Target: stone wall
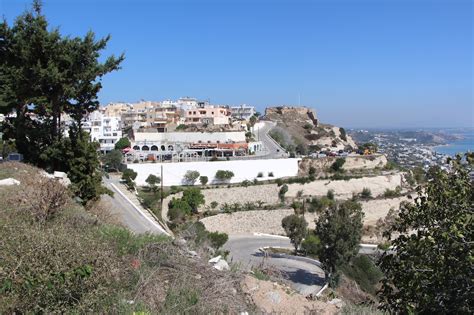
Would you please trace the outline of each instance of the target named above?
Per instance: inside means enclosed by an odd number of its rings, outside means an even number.
[[[302,191],[304,196],[322,196],[326,195],[328,190],[332,189],[337,199],[348,199],[352,198],[353,193],[357,194],[362,192],[363,188],[370,188],[373,197],[383,195],[386,189],[394,190],[401,185],[402,175],[400,174],[390,175],[358,178],[347,180],[318,180],[305,184],[288,184],[288,192],[286,193],[286,197],[296,197],[299,190]]]
[[[373,169],[377,167],[382,168],[387,164],[387,160],[385,156],[380,154],[365,156],[359,155],[353,156],[349,156],[345,157],[345,162],[342,168],[345,170],[366,169]],[[322,158],[316,158],[318,159],[307,158],[300,160],[298,164],[298,176],[307,176],[309,171],[310,167],[314,167],[318,173],[322,172],[326,172],[335,161],[338,157],[326,157]]]
[[[262,201],[264,204],[269,205],[275,204],[279,202],[278,193],[280,188],[275,184],[269,184],[265,185],[260,185],[244,187],[221,188],[213,189],[203,189],[201,191],[205,198],[205,203],[204,207],[209,206],[214,201],[221,205],[225,203],[230,204],[237,203],[244,204],[248,202],[256,203],[258,201]]]

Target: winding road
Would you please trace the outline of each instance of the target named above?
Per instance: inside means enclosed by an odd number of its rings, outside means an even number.
[[[325,278],[324,271],[319,267],[312,263],[283,257],[269,256],[265,257],[259,249],[266,246],[273,247],[293,247],[287,238],[275,236],[255,235],[230,235],[228,242],[224,245],[224,249],[229,250],[230,254],[228,260],[232,263],[238,263],[242,269],[248,270],[262,265],[272,267],[280,271],[282,276],[291,282],[294,289],[304,295],[314,294],[320,290],[325,283]]]

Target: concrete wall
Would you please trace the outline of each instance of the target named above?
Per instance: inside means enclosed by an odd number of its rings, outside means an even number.
[[[149,174],[153,174],[160,177],[160,169],[163,164],[164,186],[179,185],[183,185],[182,181],[185,174],[188,170],[195,170],[199,172],[201,176],[207,176],[209,179],[209,184],[213,182],[216,171],[221,170],[228,170],[233,172],[235,176],[229,181],[232,183],[242,182],[244,180],[254,180],[259,172],[263,172],[263,177],[257,179],[262,180],[274,179],[283,177],[296,176],[298,172],[298,159],[267,159],[263,160],[250,160],[228,161],[204,162],[161,163],[128,164],[127,167],[136,171],[138,175],[135,181],[138,185],[146,185],[145,181]],[[268,177],[268,172],[273,172],[274,177]]]
[[[146,141],[155,142],[176,142],[191,143],[201,141],[204,143],[208,141],[215,144],[218,140],[220,143],[224,143],[228,141],[241,142],[245,142],[245,132],[213,132],[215,133],[207,132],[178,132],[156,133],[140,133],[138,132],[134,134],[136,142]]]

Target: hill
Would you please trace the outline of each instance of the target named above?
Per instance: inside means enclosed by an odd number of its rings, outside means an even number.
[[[276,122],[277,126],[269,133],[280,145],[290,152],[295,152],[301,154],[306,154],[328,149],[333,150],[355,149],[357,147],[355,143],[343,128],[338,127],[327,124],[323,124],[318,121],[315,111],[313,109],[305,107],[291,107],[284,106],[280,107],[272,107],[266,108],[265,115],[266,119]]]
[[[237,313],[255,310],[239,286],[244,277],[237,272],[219,271],[208,265],[209,244],[203,231],[195,228],[188,229],[186,241],[176,242],[162,236],[146,234],[136,236],[110,219],[110,214],[97,203],[91,205],[86,209],[71,199],[68,189],[55,180],[44,177],[39,169],[20,163],[2,163],[0,167],[0,179],[12,177],[20,181],[19,186],[0,186],[0,241],[1,264],[0,271],[0,314],[23,313],[133,313],[137,312],[174,314],[183,313]]]

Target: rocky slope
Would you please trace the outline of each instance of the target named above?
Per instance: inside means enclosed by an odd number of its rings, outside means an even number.
[[[281,107],[270,107],[266,109],[265,114],[266,119],[277,122],[277,127],[269,133],[270,135],[289,151],[294,151],[303,154],[329,149],[335,149],[340,150],[348,148],[355,149],[357,146],[350,136],[346,134],[345,129],[327,124],[321,124],[318,120],[314,110],[306,107],[289,107],[283,106]]]

